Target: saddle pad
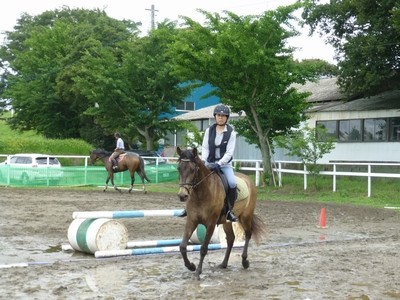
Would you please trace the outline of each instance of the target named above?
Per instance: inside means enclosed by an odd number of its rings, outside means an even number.
[[[241,178],[236,176],[237,185],[238,195],[237,200],[235,201],[239,201],[244,199],[248,197],[249,195],[249,191],[246,182]]]

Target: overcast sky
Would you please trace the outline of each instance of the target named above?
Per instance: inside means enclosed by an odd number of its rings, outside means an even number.
[[[165,0],[133,0],[129,1],[123,0],[10,0],[6,5],[3,3],[0,13],[0,33],[6,31],[13,30],[17,20],[23,12],[33,15],[37,15],[47,10],[59,9],[63,6],[67,6],[71,8],[104,9],[110,17],[118,19],[127,19],[142,23],[141,32],[147,32],[151,25],[151,8],[154,4],[155,12],[155,22],[162,21],[167,18],[171,20],[178,20],[180,15],[188,16],[198,21],[202,22],[201,15],[195,10],[199,8],[211,12],[221,12],[225,10],[231,11],[239,15],[255,15],[260,14],[266,10],[271,10],[275,9],[280,5],[288,5],[295,2],[295,0],[190,0],[183,1]],[[325,44],[323,40],[316,35],[313,37],[307,37],[307,31],[300,37],[293,38],[289,45],[301,48],[295,52],[295,59],[319,58],[334,63],[334,52],[331,46]],[[3,36],[0,36],[1,42],[3,41]]]

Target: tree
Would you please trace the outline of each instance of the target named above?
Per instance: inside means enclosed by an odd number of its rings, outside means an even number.
[[[71,10],[65,7],[61,10],[49,11],[35,17],[23,15],[19,21],[15,31],[7,33],[8,42],[2,48],[0,53],[2,61],[8,63],[2,65],[7,67],[7,86],[1,98],[9,98],[15,114],[10,120],[13,129],[29,130],[33,129],[47,137],[54,138],[79,138],[83,136],[87,141],[92,142],[91,137],[82,135],[86,128],[96,128],[95,122],[91,119],[84,115],[85,110],[94,105],[86,95],[98,93],[99,89],[105,88],[105,82],[111,82],[116,69],[119,64],[120,48],[118,44],[124,41],[135,37],[136,25],[125,21],[120,21],[107,17],[104,12],[79,9]],[[97,89],[80,85],[81,78],[97,83]],[[108,94],[118,94],[118,85],[109,85]],[[101,136],[105,133],[100,127],[96,134]]]
[[[321,170],[321,166],[317,164],[318,160],[322,158],[326,154],[331,152],[335,146],[333,138],[328,138],[326,134],[327,129],[320,126],[312,128],[305,126],[286,135],[277,137],[274,141],[278,144],[277,145],[288,150],[288,155],[298,157],[306,166],[308,171],[314,179],[315,188],[317,185],[317,177]]]
[[[113,100],[105,95],[98,102],[98,107],[92,107],[85,113],[93,117],[102,127],[117,129],[125,133],[125,136],[130,136],[146,145],[147,151],[156,149],[158,140],[165,137],[167,132],[180,128],[180,121],[168,121],[173,113],[174,107],[182,103],[192,90],[190,85],[182,85],[179,77],[172,74],[173,66],[166,55],[167,49],[174,39],[177,33],[176,25],[171,22],[165,22],[158,25],[157,29],[152,30],[149,35],[125,44],[122,52],[121,65],[113,76],[120,80],[120,90]],[[83,80],[82,85],[93,85],[93,88],[104,88]],[[92,103],[99,97],[93,97]]]
[[[349,96],[354,95],[364,96],[376,94],[385,90],[400,88],[400,45],[400,27],[399,23],[400,13],[400,2],[396,0],[379,1],[375,0],[350,0],[332,1],[328,4],[317,4],[321,1],[313,0],[308,0],[303,15],[306,24],[311,25],[311,33],[317,31],[326,36],[326,40],[335,47],[337,55],[338,65],[340,71],[339,84]]]
[[[141,140],[149,151],[156,147],[156,143],[169,130],[173,130],[179,126],[179,122],[166,122],[174,107],[181,103],[191,90],[190,86],[180,87],[180,79],[171,72],[172,66],[165,54],[168,46],[173,40],[176,30],[174,23],[166,22],[161,24],[146,37],[139,38],[136,23],[129,21],[121,21],[110,18],[103,12],[98,10],[93,11],[80,9],[72,10],[64,8],[60,10],[46,12],[34,18],[26,14],[20,19],[16,31],[7,33],[9,41],[0,52],[1,61],[7,61],[11,70],[7,76],[7,84],[3,97],[9,98],[16,113],[10,121],[13,128],[24,130],[33,129],[47,137],[56,138],[83,138],[96,146],[107,146],[113,133],[118,130],[123,134],[128,146],[132,140]]]
[[[263,163],[264,173],[270,176],[272,172],[271,163],[271,140],[274,136],[284,134],[293,127],[297,127],[300,122],[306,119],[304,112],[309,106],[306,100],[308,93],[299,92],[291,85],[295,83],[302,84],[316,77],[316,71],[307,64],[299,63],[293,60],[293,49],[286,47],[286,39],[298,34],[289,23],[293,20],[292,13],[301,6],[296,4],[288,7],[281,7],[275,11],[268,11],[260,16],[238,16],[230,12],[225,12],[224,16],[201,11],[206,18],[206,25],[202,25],[187,17],[184,18],[186,28],[181,30],[179,37],[171,48],[171,60],[176,64],[175,71],[190,80],[199,80],[205,83],[209,83],[217,88],[212,92],[220,97],[221,101],[231,107],[234,112],[245,112],[246,117],[234,123],[236,131],[245,137],[248,142],[258,145],[261,151]]]

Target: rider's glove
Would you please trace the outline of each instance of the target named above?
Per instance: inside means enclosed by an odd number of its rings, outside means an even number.
[[[219,164],[215,163],[212,163],[208,165],[208,168],[212,171],[216,171],[220,170],[221,166]]]

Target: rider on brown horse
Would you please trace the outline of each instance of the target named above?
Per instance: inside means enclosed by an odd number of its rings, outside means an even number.
[[[112,163],[112,169],[115,171],[119,170],[118,169],[118,164],[116,160],[117,157],[122,154],[125,153],[124,141],[122,140],[121,136],[117,131],[114,135],[114,136],[116,140],[116,147],[110,158]]]
[[[214,112],[215,123],[205,130],[202,146],[202,159],[210,170],[220,173],[222,172],[227,180],[228,186],[227,196],[228,202],[228,210],[225,218],[229,221],[234,222],[238,221],[238,219],[233,212],[233,208],[237,195],[237,189],[236,180],[233,169],[232,164],[233,155],[236,141],[236,133],[233,129],[227,122],[230,115],[230,111],[229,107],[223,104],[220,104],[215,107]],[[186,216],[186,210],[181,215],[181,217]]]

